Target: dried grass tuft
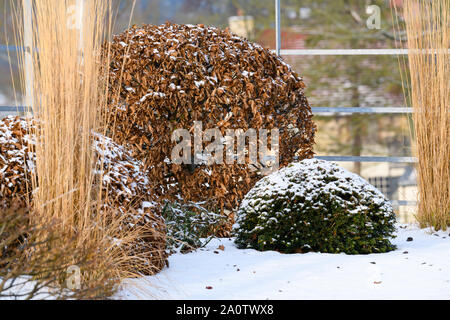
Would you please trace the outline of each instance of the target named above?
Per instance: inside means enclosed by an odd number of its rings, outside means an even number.
[[[409,67],[409,76],[404,74],[404,87],[406,99],[410,100],[414,110],[412,134],[415,142],[414,148],[419,161],[417,166],[419,205],[417,219],[422,227],[432,226],[438,230],[447,228],[450,224],[450,113],[449,104],[450,90],[448,78],[449,72],[448,41],[450,0],[423,1],[415,0],[404,1],[403,15],[401,15],[398,8],[393,5],[397,17],[396,24],[398,32],[402,32],[401,24],[407,36],[407,48],[410,50],[407,59],[400,59],[401,65]]]
[[[152,274],[159,270],[165,257],[160,245],[164,235],[157,221],[135,224],[130,228],[130,217],[137,214],[131,204],[128,209],[130,214],[124,215],[122,209],[111,205],[116,199],[109,199],[110,192],[106,191],[107,186],[101,175],[106,165],[101,151],[96,153],[93,147],[96,133],[104,133],[109,127],[109,115],[104,112],[109,93],[107,83],[109,55],[102,55],[101,46],[111,32],[113,15],[111,0],[84,1],[82,20],[80,26],[73,18],[75,0],[40,0],[32,2],[32,44],[29,52],[19,52],[19,60],[22,65],[22,87],[33,92],[30,102],[37,126],[29,126],[31,135],[36,138],[36,143],[29,146],[36,160],[31,172],[31,184],[29,224],[34,227],[33,237],[37,243],[45,242],[49,235],[49,230],[44,226],[51,226],[56,235],[50,245],[39,247],[38,257],[42,257],[49,264],[44,267],[58,271],[62,279],[66,278],[66,266],[74,265],[81,268],[82,279],[81,298],[92,298],[110,296],[124,278],[135,277],[145,274]],[[153,239],[157,242],[154,252],[138,250],[139,244]],[[24,36],[21,20],[17,18],[16,43],[22,43]],[[32,81],[24,76],[27,63],[31,63]]]

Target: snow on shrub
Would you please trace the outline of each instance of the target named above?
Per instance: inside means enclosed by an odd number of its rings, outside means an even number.
[[[314,159],[295,163],[259,181],[244,199],[239,209],[235,226],[236,242],[240,248],[254,248],[260,250],[275,250],[286,253],[311,251],[329,253],[363,254],[385,252],[396,249],[389,241],[395,230],[395,215],[389,201],[373,186],[360,177],[332,163]]]
[[[13,203],[24,207],[26,203],[25,195],[30,192],[29,188],[31,184],[31,180],[30,173],[34,166],[36,159],[34,152],[32,152],[30,146],[35,143],[33,138],[28,134],[28,121],[22,118],[14,117],[8,117],[4,119],[0,119],[0,209],[5,209],[11,207]]]
[[[11,116],[0,120],[0,204],[6,208],[13,197],[23,198],[30,191],[31,183],[31,174],[35,167],[36,157],[34,152],[35,138],[30,129],[37,125],[35,120]],[[124,205],[129,204],[139,198],[143,201],[148,201],[151,194],[150,182],[141,169],[143,163],[131,157],[131,152],[109,138],[97,133],[93,133],[93,149],[98,157],[97,166],[104,170],[95,172],[98,177],[102,176],[104,186],[104,191],[117,206],[121,214],[126,212]]]

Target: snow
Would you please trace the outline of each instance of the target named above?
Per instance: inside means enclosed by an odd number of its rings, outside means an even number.
[[[27,296],[33,291],[36,290],[38,291],[32,296],[31,300],[55,300],[55,296],[56,292],[50,288],[42,288],[40,284],[32,280],[32,278],[27,276],[23,276],[17,278],[13,280],[8,280],[4,282],[4,287],[9,288],[1,292],[0,300],[24,300],[31,298]],[[0,285],[3,281],[0,277]]]
[[[275,252],[264,252],[237,249],[231,239],[215,239],[205,248],[189,254],[175,254],[169,258],[170,268],[155,276],[124,282],[122,290],[114,297],[118,299],[167,299],[208,300],[225,299],[236,300],[315,299],[450,299],[450,232],[434,232],[411,225],[398,225],[397,238],[391,241],[399,247],[396,251],[382,254],[361,255],[329,254],[314,253],[285,255]],[[408,237],[413,237],[413,241],[407,242]],[[220,245],[224,246],[225,250],[219,250]]]
[[[204,86],[205,85],[205,81],[201,80],[203,81],[194,81],[195,85],[198,87]]]
[[[150,93],[149,93],[142,97],[140,100],[141,103],[145,102],[145,100],[149,97],[155,97],[164,98],[166,96],[165,93],[159,92],[152,92]]]

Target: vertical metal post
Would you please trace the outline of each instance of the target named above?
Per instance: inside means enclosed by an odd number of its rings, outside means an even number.
[[[278,56],[282,55],[281,54],[281,8],[280,1],[282,0],[275,0],[275,8],[276,36],[276,51]]]
[[[25,106],[28,113],[32,112],[34,96],[34,82],[33,59],[33,47],[32,4],[32,0],[23,0],[23,18],[24,32],[23,30],[24,59],[25,71],[24,69],[25,77]]]

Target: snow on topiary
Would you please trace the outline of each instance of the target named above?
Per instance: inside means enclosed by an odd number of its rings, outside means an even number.
[[[104,192],[123,215],[130,208],[126,207],[132,203],[139,211],[144,206],[148,207],[148,204],[144,205],[141,203],[151,201],[152,197],[150,182],[142,168],[142,162],[133,158],[130,151],[109,138],[97,133],[93,133],[93,149],[97,157],[97,167],[104,170],[95,172],[95,178],[102,177]],[[35,139],[34,132],[37,120],[10,116],[0,120],[0,207],[7,208],[13,198],[24,199],[31,190],[31,174],[34,169],[36,160],[35,149]]]
[[[309,159],[297,163],[293,163],[277,172],[260,180],[245,197],[238,211],[236,223],[233,229],[238,247],[243,248],[253,248],[259,250],[275,250],[287,253],[311,251],[329,253],[363,254],[387,252],[396,249],[389,241],[395,230],[395,214],[390,203],[382,193],[359,176],[344,169],[335,164],[315,159]]]

